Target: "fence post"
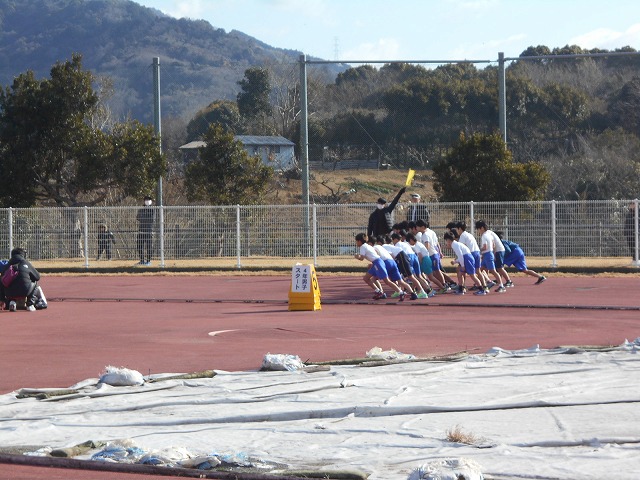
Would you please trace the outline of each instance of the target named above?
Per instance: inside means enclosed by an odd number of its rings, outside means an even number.
[[[314,203],[312,207],[313,208],[312,212],[313,230],[313,263],[316,268],[318,266],[317,261],[317,246],[318,242],[317,235],[318,232],[317,227],[317,205]]]
[[[9,256],[10,258],[10,253],[13,249],[13,211],[12,207],[8,207],[8,220],[9,252]]]
[[[634,247],[634,260],[633,264],[637,267],[640,267],[639,250],[640,250],[639,239],[640,235],[639,234],[639,200],[636,198],[634,201],[634,234],[635,240]]]
[[[508,213],[505,213],[504,220],[504,227],[503,238],[508,239],[509,239],[509,233],[508,235],[509,229],[509,218]]]
[[[470,201],[469,204],[470,212],[470,225],[472,234],[475,234],[475,228],[474,226],[475,222],[474,217],[475,219],[474,205],[474,201]]]
[[[88,207],[84,205],[83,214],[83,223],[84,245],[84,266],[87,270],[89,267],[89,262],[88,239]]]
[[[164,206],[160,204],[159,211],[159,238],[160,246],[159,244],[160,254],[160,269],[165,267],[165,240],[164,217]]]
[[[551,205],[551,210],[552,232],[552,262],[551,266],[555,268],[557,265],[557,257],[556,234],[557,234],[556,227],[556,200],[552,200]]]
[[[300,68],[300,83],[301,87],[300,94],[300,156],[302,187],[302,199],[304,218],[304,238],[306,253],[308,255],[310,231],[309,224],[309,208],[310,204],[309,193],[309,150],[308,127],[308,109],[307,86],[307,71],[306,54],[301,54],[299,58]]]
[[[241,234],[240,211],[240,206],[238,203],[236,206],[236,239],[237,259],[237,263],[236,267],[239,269],[241,268]]]

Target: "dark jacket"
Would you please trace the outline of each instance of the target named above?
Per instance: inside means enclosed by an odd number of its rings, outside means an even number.
[[[156,211],[154,207],[150,206],[146,206],[138,210],[137,216],[138,226],[139,232],[152,233],[154,228],[155,219]]]
[[[381,209],[376,208],[369,216],[368,227],[367,232],[369,236],[385,235],[391,232],[393,223],[391,214],[403,193],[404,193],[406,189],[402,188],[389,205]]]
[[[33,290],[36,286],[36,282],[40,280],[40,273],[34,268],[30,262],[20,255],[13,255],[5,267],[5,268],[9,268],[10,265],[19,265],[19,274],[9,286],[4,288],[4,293],[7,298],[25,297],[31,294]]]
[[[429,221],[430,217],[430,213],[429,212],[426,204],[418,202],[419,203],[413,203],[409,204],[408,208],[407,217],[407,221],[415,221],[420,220]],[[413,214],[414,210],[416,212],[415,219]]]

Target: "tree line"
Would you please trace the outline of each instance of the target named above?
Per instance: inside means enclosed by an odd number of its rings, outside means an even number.
[[[507,114],[507,143],[497,134],[498,104],[498,68],[491,65],[481,69],[470,63],[447,64],[430,69],[417,64],[393,63],[377,68],[367,65],[348,68],[328,84],[322,75],[309,74],[309,144],[311,160],[337,162],[350,158],[376,158],[398,168],[432,169],[435,189],[441,201],[557,199],[561,200],[635,198],[640,184],[640,92],[639,59],[629,47],[611,52],[567,47],[552,50],[541,46],[528,48],[506,70]],[[83,69],[81,55],[74,55],[70,61],[55,64],[48,79],[38,80],[29,70],[0,92],[0,174],[11,183],[0,191],[0,203],[4,206],[116,204],[151,192],[160,176],[167,175],[175,186],[174,199],[215,204],[260,202],[275,172],[251,158],[235,143],[234,134],[280,135],[299,143],[300,89],[297,65],[276,64],[246,69],[235,101],[214,99],[187,122],[163,118],[165,154],[161,155],[152,128],[130,120],[115,122],[103,103],[109,84]],[[200,149],[199,156],[186,162],[175,147],[192,140],[205,140],[209,148]],[[615,55],[568,59],[566,54],[611,53]]]

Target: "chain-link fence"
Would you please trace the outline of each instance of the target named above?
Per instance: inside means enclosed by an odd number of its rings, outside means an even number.
[[[165,260],[233,259],[239,269],[251,257],[292,258],[313,258],[316,263],[323,257],[351,257],[356,251],[354,236],[366,231],[368,218],[375,206],[371,204],[336,204],[332,205],[313,205],[308,209],[303,206],[145,207],[153,210],[152,258],[156,265],[164,266]],[[564,257],[626,257],[638,259],[638,200],[634,201],[457,203],[428,203],[431,226],[441,238],[447,222],[463,220],[472,230],[475,220],[484,220],[494,231],[502,231],[505,237],[521,245],[528,256],[548,257],[552,266],[558,265]],[[88,267],[98,259],[135,261],[144,260],[139,253],[141,234],[137,207],[84,208],[62,208],[0,209],[0,247],[7,256],[12,247],[26,248],[31,259],[41,261],[73,261]],[[407,219],[405,205],[398,205],[393,213],[397,222]]]
[[[357,65],[337,75],[335,81],[328,84],[324,81],[326,67],[335,62],[306,60],[303,73],[308,87],[308,157],[311,168],[426,168],[441,160],[461,134],[501,132],[516,162],[539,161],[553,174],[548,198],[567,200],[618,198],[634,195],[640,183],[637,149],[640,124],[637,117],[637,79],[640,72],[640,53],[629,49],[612,52],[578,52],[569,48],[550,52],[547,48],[537,47],[518,57],[505,57],[499,54],[496,61],[483,60],[462,62],[430,61],[410,63],[395,61],[378,61]]]

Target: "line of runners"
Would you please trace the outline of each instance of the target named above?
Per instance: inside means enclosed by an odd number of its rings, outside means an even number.
[[[495,287],[495,292],[502,293],[514,285],[505,267],[512,266],[521,272],[536,278],[536,285],[545,281],[547,277],[527,268],[524,251],[519,245],[503,238],[501,233],[490,230],[484,221],[476,221],[475,227],[480,236],[480,243],[468,232],[465,222],[450,222],[443,237],[446,245],[455,254],[451,263],[456,269],[456,279],[449,276],[442,268],[443,255],[437,234],[429,226],[428,221],[420,220],[414,222],[404,222],[394,225],[391,235],[371,237],[364,233],[356,234],[355,241],[359,250],[354,258],[371,262],[362,280],[374,291],[374,300],[387,298],[383,284],[391,290],[390,298],[398,298],[401,302],[407,295],[412,299],[427,298],[437,294],[452,293],[463,295],[467,293],[467,277],[473,284],[468,290],[473,290],[475,295],[486,295]]]

